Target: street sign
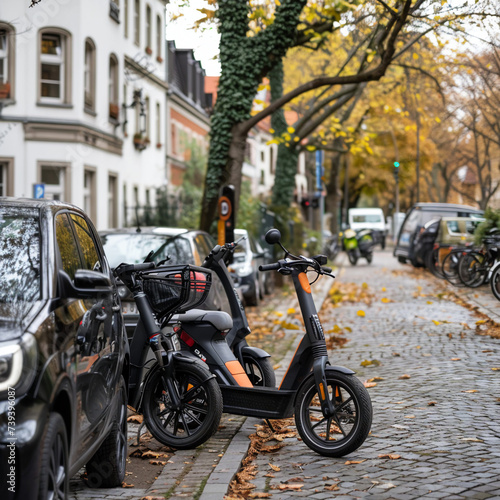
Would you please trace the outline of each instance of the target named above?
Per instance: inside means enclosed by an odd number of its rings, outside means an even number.
[[[45,194],[45,184],[41,183],[42,184],[34,184],[34,198],[36,199],[40,199],[44,198]]]
[[[218,228],[218,244],[222,245],[228,242],[234,241],[234,187],[230,185],[222,187],[218,203],[218,211],[219,215]]]

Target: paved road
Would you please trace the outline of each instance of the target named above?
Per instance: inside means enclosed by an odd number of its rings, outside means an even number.
[[[340,277],[341,282],[366,283],[375,296],[370,306],[351,303],[328,311],[323,316],[325,331],[333,324],[351,328],[350,341],[342,348],[331,352],[331,361],[354,369],[363,381],[376,377],[382,377],[375,387],[369,389],[374,409],[372,432],[363,446],[354,453],[342,459],[325,458],[316,454],[295,438],[285,439],[286,446],[276,453],[259,456],[256,460],[258,474],[253,482],[257,487],[254,492],[269,493],[274,500],[301,497],[318,499],[363,497],[405,499],[430,498],[500,498],[500,372],[491,369],[500,367],[500,340],[475,334],[477,317],[456,303],[436,297],[436,281],[432,278],[417,278],[418,274],[408,274],[409,267],[398,264],[388,251],[376,254],[372,266],[362,265],[345,267]],[[291,478],[293,484],[303,484],[299,491],[281,490]],[[383,454],[400,455],[397,460],[378,458]],[[375,361],[373,365],[365,367],[360,365],[363,360]],[[269,464],[280,467],[280,472],[273,472]],[[357,316],[361,308],[366,317]],[[362,462],[349,464],[345,461]]]

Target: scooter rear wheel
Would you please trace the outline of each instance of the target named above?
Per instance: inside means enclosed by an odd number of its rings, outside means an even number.
[[[254,386],[267,387],[276,387],[276,377],[271,362],[269,358],[258,358],[248,355],[243,355],[243,367],[250,380]]]
[[[178,449],[193,449],[208,440],[218,428],[219,422],[222,415],[223,403],[221,392],[215,378],[209,378],[211,374],[207,370],[194,363],[180,362],[176,359],[173,380],[178,391],[180,399],[180,404],[178,408],[174,408],[162,379],[161,369],[157,368],[148,381],[144,393],[142,406],[146,425],[153,437],[163,444]]]
[[[340,457],[352,452],[361,446],[367,437],[371,427],[373,409],[368,392],[361,382],[354,375],[348,375],[326,368],[327,394],[334,407],[334,414],[328,418],[323,415],[313,376],[301,388],[297,396],[295,411],[295,420],[298,432],[306,445],[321,455],[332,457]]]

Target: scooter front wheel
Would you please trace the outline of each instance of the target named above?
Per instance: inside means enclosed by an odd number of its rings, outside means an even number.
[[[208,370],[193,363],[181,362],[176,360],[174,369],[173,382],[177,389],[180,400],[180,404],[176,407],[172,403],[167,389],[164,385],[161,369],[157,368],[148,381],[144,393],[142,406],[146,425],[153,437],[163,444],[178,449],[192,449],[203,443],[211,437],[217,429],[222,415],[223,403],[221,392],[215,378],[210,378]]]
[[[358,258],[355,252],[348,252],[348,259],[351,265],[356,265],[357,263]]]
[[[319,454],[331,457],[340,457],[352,452],[361,446],[367,437],[371,427],[373,409],[368,392],[361,382],[354,375],[347,375],[328,368],[325,373],[327,384],[327,396],[331,401],[335,411],[330,418],[323,415],[313,376],[302,387],[297,396],[295,408],[295,420],[298,432],[306,445]]]

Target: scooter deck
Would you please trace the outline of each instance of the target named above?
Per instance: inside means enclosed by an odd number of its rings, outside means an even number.
[[[289,390],[280,390],[276,388],[262,387],[254,387],[250,388],[244,387],[220,385],[223,398],[223,411],[227,413],[241,415],[270,419],[278,419],[291,417],[294,412],[294,397],[297,391]]]

